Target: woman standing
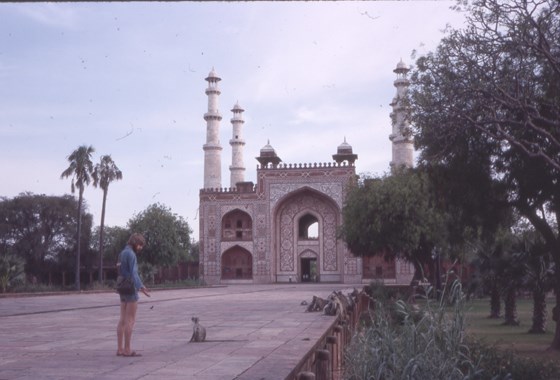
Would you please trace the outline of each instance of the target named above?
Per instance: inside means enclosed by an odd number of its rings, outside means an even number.
[[[120,318],[117,327],[117,340],[118,346],[116,355],[128,357],[142,356],[131,349],[131,338],[136,316],[138,296],[138,290],[142,291],[147,297],[150,297],[149,291],[143,284],[138,274],[138,267],[136,254],[139,254],[145,244],[145,239],[141,234],[135,233],[128,239],[127,245],[119,255],[117,266],[119,274],[123,276],[132,278],[136,291],[132,294],[120,294]]]

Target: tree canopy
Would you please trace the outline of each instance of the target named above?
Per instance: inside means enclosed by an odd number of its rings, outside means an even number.
[[[0,200],[0,254],[5,255],[12,254],[25,260],[25,267],[26,273],[35,276],[39,279],[43,278],[48,270],[54,265],[62,265],[69,260],[68,252],[75,252],[76,242],[76,230],[75,232],[77,200],[71,196],[50,196],[25,193],[10,199],[4,198]],[[92,218],[90,214],[86,214],[86,225],[90,227]],[[85,233],[82,244],[87,247],[90,243]]]
[[[421,172],[408,169],[398,169],[391,175],[364,179],[349,191],[343,210],[344,222],[339,233],[354,254],[360,256],[384,255],[386,257],[402,257],[415,264],[417,277],[422,276],[422,267],[433,263],[433,248],[446,245],[447,215],[438,209],[426,176]]]
[[[143,211],[136,215],[129,221],[128,228],[131,232],[138,232],[143,234],[146,240],[146,245],[141,253],[145,261],[155,266],[169,266],[174,265],[181,259],[187,259],[190,249],[191,242],[190,239],[191,230],[186,221],[180,216],[171,212],[171,210],[165,206],[160,204],[152,204]]]
[[[556,268],[560,268],[560,236],[558,222],[560,216],[560,93],[560,3],[553,0],[476,0],[458,2],[468,11],[466,27],[458,30],[449,30],[435,51],[419,58],[411,77],[410,98],[411,116],[416,144],[420,151],[419,164],[446,173],[448,183],[461,182],[464,195],[475,194],[491,200],[491,204],[515,207],[521,216],[529,220],[537,231],[542,235],[556,263]],[[465,173],[478,172],[488,191],[480,191],[478,181],[463,181]],[[553,347],[560,350],[560,325],[557,324]],[[485,215],[482,219],[487,220],[492,216],[482,210],[471,214]],[[560,299],[560,292],[557,288],[557,304]],[[555,275],[560,278],[560,270]]]

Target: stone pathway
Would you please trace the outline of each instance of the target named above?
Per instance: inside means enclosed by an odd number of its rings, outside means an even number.
[[[334,317],[326,316],[321,313],[306,313],[302,301],[311,301],[313,294],[325,298],[334,290],[350,291],[352,286],[345,284],[275,284],[271,285],[250,285],[158,291],[153,292],[151,298],[141,297],[132,345],[143,357],[127,358],[116,356],[116,327],[119,311],[118,295],[111,293],[89,293],[28,297],[0,298],[0,380],[9,379],[104,379],[125,380],[129,379],[264,380],[283,380],[296,366],[334,321]],[[191,316],[198,316],[207,330],[207,341],[202,343],[188,343],[192,332]]]

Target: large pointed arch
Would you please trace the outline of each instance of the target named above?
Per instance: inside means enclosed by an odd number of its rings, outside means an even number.
[[[244,248],[236,245],[223,252],[221,259],[221,266],[222,270],[221,277],[222,280],[247,280],[253,278],[253,258],[250,252]]]
[[[342,257],[337,240],[336,233],[337,226],[340,221],[340,211],[335,201],[323,193],[308,187],[304,187],[286,195],[278,202],[273,214],[275,227],[274,231],[275,265],[278,281],[294,278],[301,278],[302,272],[302,261],[299,257],[302,252],[309,249],[317,253],[319,277],[336,281],[341,279]],[[316,222],[319,227],[316,239],[308,239],[300,230]]]

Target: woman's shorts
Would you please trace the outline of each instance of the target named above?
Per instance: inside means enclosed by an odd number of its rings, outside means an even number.
[[[120,299],[121,303],[124,302],[137,302],[139,299],[138,292],[134,292],[136,293],[128,295],[120,294]]]

